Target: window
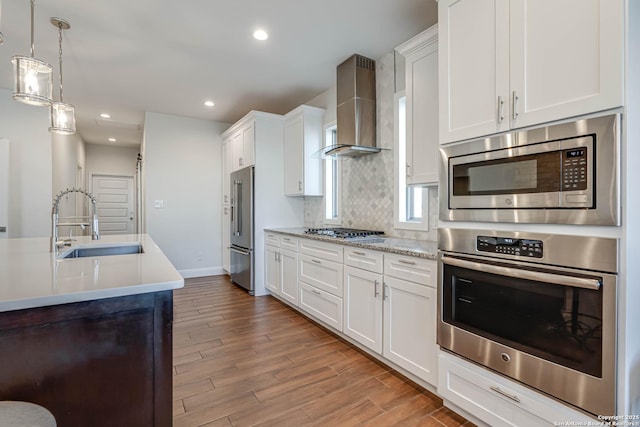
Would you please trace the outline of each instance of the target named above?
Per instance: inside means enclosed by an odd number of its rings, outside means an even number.
[[[403,91],[396,94],[395,99],[395,124],[396,128],[395,137],[396,183],[395,194],[396,198],[395,211],[395,227],[401,229],[428,230],[427,211],[428,190],[426,187],[412,186],[407,185],[406,167],[407,163],[406,126],[406,98]]]
[[[325,168],[324,173],[324,201],[325,205],[324,214],[324,223],[331,224],[341,224],[340,205],[340,159],[327,157],[324,161]],[[325,127],[325,146],[335,145],[337,140],[337,127],[335,122]]]

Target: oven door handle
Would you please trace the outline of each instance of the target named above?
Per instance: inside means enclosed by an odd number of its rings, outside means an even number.
[[[495,274],[516,278],[543,282],[548,283],[576,287],[593,290],[599,290],[602,282],[598,279],[584,278],[564,275],[517,269],[506,267],[459,259],[446,256],[442,256],[441,259],[444,264]]]

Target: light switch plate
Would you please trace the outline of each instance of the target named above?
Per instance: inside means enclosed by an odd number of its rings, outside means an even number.
[[[154,206],[156,209],[160,209],[164,208],[164,201],[162,200],[155,200],[154,205]]]

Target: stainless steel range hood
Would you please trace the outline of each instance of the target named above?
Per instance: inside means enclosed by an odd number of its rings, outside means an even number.
[[[323,148],[320,152],[321,157],[354,157],[377,153],[382,150],[376,146],[376,94],[375,61],[359,55],[353,55],[337,67],[337,144]]]

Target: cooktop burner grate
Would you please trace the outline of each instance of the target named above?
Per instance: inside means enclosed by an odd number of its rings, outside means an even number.
[[[305,231],[305,234],[322,235],[322,236],[333,237],[343,239],[349,239],[366,237],[373,236],[379,236],[385,233],[381,231],[368,230],[364,230],[347,228],[337,228],[310,228]]]

